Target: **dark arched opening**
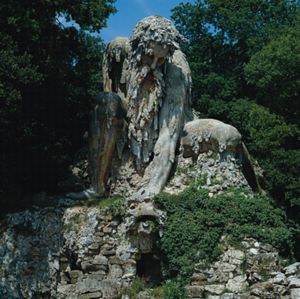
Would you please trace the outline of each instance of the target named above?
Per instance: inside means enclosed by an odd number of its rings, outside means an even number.
[[[143,279],[147,284],[148,285],[152,286],[156,286],[160,284],[162,280],[161,263],[160,257],[154,253],[152,251],[151,253],[147,253],[141,254],[140,258],[137,262],[137,276]]]

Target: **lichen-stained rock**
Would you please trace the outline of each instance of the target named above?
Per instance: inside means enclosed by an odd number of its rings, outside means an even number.
[[[131,280],[122,279],[123,274],[132,263],[135,254],[130,251],[131,242],[120,242],[120,235],[126,240],[126,235],[120,226],[118,221],[99,208],[94,207],[46,208],[37,208],[7,215],[1,223],[2,230],[0,242],[0,262],[1,266],[0,277],[0,298],[85,298],[115,298],[122,286],[123,281],[127,285]],[[111,232],[104,228],[115,228],[117,236],[113,237]],[[129,252],[127,256],[118,256],[117,252]],[[119,244],[121,249],[117,250]]]
[[[204,286],[192,285],[193,286],[188,286],[187,289],[187,294],[192,298],[202,298],[204,293]]]
[[[290,294],[291,292],[291,299],[299,299],[300,297],[300,288],[296,288],[298,289],[291,289]]]
[[[270,245],[260,243],[253,239],[249,238],[245,239],[242,243],[242,248],[236,249],[227,245],[226,238],[222,238],[221,243],[224,247],[225,251],[209,269],[196,268],[191,280],[191,285],[187,287],[189,298],[245,298],[249,299],[266,298],[275,299],[282,298],[287,299],[298,298],[300,288],[299,283],[299,274],[297,277],[295,270],[298,266],[298,262],[285,268],[280,267],[278,252]],[[199,289],[204,290],[203,294],[196,294],[192,292]],[[265,256],[271,257],[265,260]],[[290,273],[287,276],[284,272]],[[224,291],[220,293],[223,287]]]
[[[164,189],[164,192],[174,194],[178,194],[191,184],[194,181],[205,178],[205,182],[202,183],[202,187],[208,189],[211,197],[219,194],[231,188],[244,188],[250,191],[251,189],[242,171],[242,167],[240,161],[236,157],[229,155],[225,159],[221,160],[219,154],[218,155],[211,151],[199,155],[197,161],[193,161],[192,158],[183,158],[181,154],[177,157],[176,170],[174,175],[169,181]]]
[[[63,213],[60,209],[52,208],[46,208],[29,211],[20,212],[6,215],[5,220],[0,224],[5,230],[1,233],[0,244],[0,298],[30,298],[34,297],[36,293],[47,296],[53,295],[53,290],[56,285],[56,276],[59,269],[59,251],[63,238],[62,234],[63,226],[62,217]]]
[[[234,127],[230,125],[224,123],[215,119],[198,119],[187,123],[184,127],[181,140],[181,144],[183,148],[183,156],[188,157],[202,153],[211,150],[215,152],[221,152],[225,151],[232,152],[237,152],[241,150],[240,148],[242,143],[242,137],[238,130]]]
[[[300,262],[295,262],[297,263],[294,263],[284,268],[284,271],[286,275],[292,275],[296,273],[300,268]]]
[[[68,207],[36,208],[12,214],[5,216],[1,222],[0,257],[1,266],[0,275],[0,298],[43,298],[70,299],[87,298],[114,299],[121,295],[121,291],[129,286],[137,275],[144,275],[138,272],[138,265],[143,254],[147,255],[156,253],[155,259],[159,258],[153,247],[153,240],[145,247],[139,247],[139,242],[134,242],[135,238],[145,238],[148,234],[148,227],[140,229],[142,223],[150,224],[146,221],[157,221],[157,226],[162,213],[149,203],[142,203],[128,200],[127,211],[121,219],[95,207]],[[229,246],[225,237],[220,240],[225,252],[207,269],[203,269],[203,265],[195,266],[195,272],[191,279],[191,284],[186,288],[190,298],[282,298],[289,299],[298,298],[300,290],[299,264],[295,263],[283,269],[280,265],[278,253],[272,246],[258,242],[249,238],[244,240],[238,249]],[[145,292],[141,295],[151,297],[149,292]],[[156,238],[160,238],[158,234],[149,233]],[[115,232],[106,230],[111,227]]]
[[[219,155],[221,161],[226,159],[229,155],[240,161],[242,171],[249,184],[254,191],[263,192],[258,180],[254,167],[247,149],[245,145],[242,141],[242,136],[236,128],[232,126],[215,119],[196,119],[185,124],[182,134],[181,141],[182,154],[184,158],[192,157],[194,161],[198,158],[199,154],[211,151]]]
[[[209,292],[211,294],[216,295],[220,295],[224,292],[225,288],[225,285],[219,284],[209,284],[211,285],[207,285],[204,287],[205,291]]]
[[[247,290],[249,283],[248,284],[246,275],[238,275],[240,276],[236,276],[231,279],[229,279],[226,285],[226,288],[230,291],[234,293],[241,293]]]

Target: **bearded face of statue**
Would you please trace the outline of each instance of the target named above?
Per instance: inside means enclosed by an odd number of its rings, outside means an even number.
[[[143,64],[149,65],[152,70],[153,70],[161,66],[167,59],[170,55],[170,50],[171,50],[170,46],[164,45],[158,42],[152,41],[151,40],[147,49],[146,54],[143,59]]]

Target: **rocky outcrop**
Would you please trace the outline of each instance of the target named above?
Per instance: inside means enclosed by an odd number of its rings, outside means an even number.
[[[190,157],[192,156],[197,157],[201,153],[207,152],[211,150],[215,152],[239,152],[242,142],[242,137],[236,128],[230,125],[224,123],[215,119],[198,119],[187,123],[184,127],[181,140],[181,144],[183,149],[183,157]]]
[[[215,119],[196,119],[185,124],[182,134],[181,141],[182,156],[186,158],[191,157],[196,161],[199,155],[199,154],[211,151],[219,155],[221,161],[225,159],[229,156],[236,158],[240,162],[242,171],[250,187],[255,191],[263,192],[261,187],[248,151],[245,145],[242,141],[242,136],[236,128],[230,125]]]
[[[153,226],[162,222],[164,217],[162,212],[158,210],[149,203],[138,204],[130,201],[128,214],[118,202],[109,213],[109,207],[101,210],[97,207],[74,206],[75,202],[67,199],[60,199],[57,207],[39,208],[6,215],[1,223],[0,256],[0,298],[18,299],[23,298],[79,298],[83,299],[96,298],[110,299],[118,298],[122,289],[128,287],[137,274],[147,276],[153,274],[142,271],[139,264],[143,263],[143,255],[147,255],[148,261],[159,253],[155,251],[155,242],[157,237],[153,231]],[[65,207],[70,204],[74,207]]]
[[[149,202],[126,201],[126,205],[118,201],[111,203],[105,208],[83,206],[78,202],[66,198],[57,200],[56,207],[40,208],[36,206],[30,210],[7,215],[1,219],[0,260],[0,298],[49,298],[114,299],[121,298],[124,289],[128,288],[134,279],[138,276],[153,284],[159,284],[163,278],[161,271],[163,261],[157,244],[166,215]],[[200,260],[196,265],[190,285],[186,287],[189,297],[194,299],[207,298],[215,299],[236,298],[277,298],[294,299],[299,298],[300,286],[300,263],[295,263],[283,268],[277,252],[272,246],[247,238],[236,248],[228,245],[225,236],[219,243],[223,248],[223,254],[210,266],[203,265]],[[142,292],[141,298],[152,298],[149,292]],[[122,298],[133,299],[124,294]]]
[[[195,271],[191,280],[191,285],[187,287],[189,298],[198,299],[204,298],[215,299],[261,299],[265,298],[272,299],[282,298],[287,299],[294,299],[299,298],[300,286],[300,275],[299,271],[300,267],[300,263],[295,263],[286,267],[282,267],[280,261],[278,253],[273,247],[267,244],[263,244],[253,239],[245,239],[242,243],[239,249],[227,245],[225,239],[223,239],[224,253],[210,267],[206,268],[200,263],[195,266]]]
[[[63,238],[62,232],[63,228],[62,216],[64,211],[58,208],[44,208],[40,209],[27,210],[23,212],[6,215],[1,222],[0,229],[1,233],[0,244],[0,298],[31,298],[38,297],[42,298],[46,293],[49,298],[52,293],[51,290],[56,288],[57,282],[57,275],[59,268],[59,254]]]
[[[192,158],[183,158],[182,155],[178,156],[176,167],[175,174],[169,181],[163,191],[172,194],[177,194],[181,192],[193,182],[202,178],[203,182],[201,182],[202,187],[208,189],[210,197],[217,195],[232,187],[239,188],[244,188],[251,190],[249,185],[243,174],[240,160],[233,155],[228,154],[225,158],[221,160],[220,155],[210,150],[209,152],[200,154],[195,162]]]

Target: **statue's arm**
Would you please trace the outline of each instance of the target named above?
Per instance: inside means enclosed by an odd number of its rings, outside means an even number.
[[[159,136],[154,149],[154,158],[146,169],[144,178],[145,178],[144,188],[139,191],[139,193],[144,192],[145,197],[157,194],[162,191],[169,177],[170,172],[175,160],[175,153],[179,138],[185,122],[190,120],[192,113],[189,101],[190,101],[190,86],[191,88],[190,70],[182,52],[176,51],[177,52],[173,62],[168,65],[166,76],[166,93],[160,113],[160,129]]]

